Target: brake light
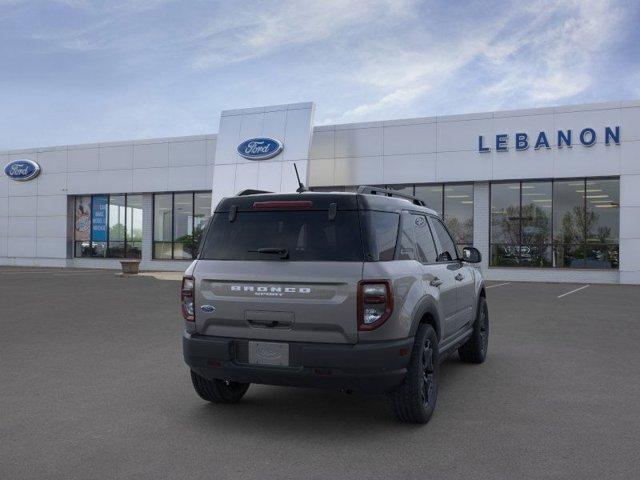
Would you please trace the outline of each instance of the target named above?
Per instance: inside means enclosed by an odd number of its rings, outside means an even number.
[[[181,306],[183,317],[188,321],[195,321],[194,293],[195,285],[195,279],[189,276],[185,276],[182,280],[181,291]]]
[[[253,209],[310,209],[313,205],[313,201],[297,200],[291,201],[262,201],[253,203]]]
[[[393,310],[393,299],[391,283],[389,280],[365,280],[358,283],[358,330],[364,331],[373,330],[379,327],[390,317]]]

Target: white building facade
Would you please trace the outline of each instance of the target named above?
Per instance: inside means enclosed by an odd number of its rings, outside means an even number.
[[[349,190],[358,185],[379,185],[416,195],[441,214],[460,245],[474,244],[483,254],[482,269],[488,279],[640,284],[640,100],[609,103],[335,125],[314,126],[314,104],[306,103],[226,111],[221,114],[218,134],[7,151],[0,154],[0,265],[118,268],[120,257],[142,258],[141,269],[184,270],[195,253],[205,221],[219,199],[250,187],[274,192],[296,190],[295,163],[305,184],[318,190]],[[280,146],[270,158],[259,160],[244,154],[247,145],[269,145]]]

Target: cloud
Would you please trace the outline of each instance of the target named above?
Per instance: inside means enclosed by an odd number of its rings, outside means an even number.
[[[0,125],[6,147],[213,132],[221,109],[312,100],[316,101],[318,123],[336,123],[541,106],[563,103],[590,102],[640,97],[640,36],[636,26],[640,5],[632,0],[609,1],[485,0],[481,2],[454,2],[443,0],[293,0],[201,1],[187,2],[171,0],[93,2],[88,0],[0,0],[0,62],[9,66],[0,78],[0,101],[4,108]]]
[[[341,121],[358,121],[396,110],[434,94],[436,89],[457,83],[473,84],[473,76],[477,77],[478,90],[476,98],[479,105],[493,104],[492,97],[500,97],[505,104],[510,104],[516,95],[522,104],[545,105],[565,101],[585,92],[591,87],[599,73],[597,56],[614,42],[622,21],[622,9],[616,9],[614,3],[603,1],[575,1],[558,3],[539,1],[524,5],[519,1],[502,7],[500,16],[489,21],[477,20],[486,29],[472,23],[446,39],[432,42],[425,38],[419,43],[400,41],[391,42],[352,75],[370,88],[371,99],[345,111],[341,117]]]
[[[510,50],[508,54],[499,56],[487,55],[488,60],[493,63],[497,79],[485,90],[490,95],[500,95],[507,98],[517,93],[524,94],[525,99],[536,104],[546,104],[559,102],[584,92],[591,87],[598,72],[597,53],[604,51],[616,38],[617,30],[622,20],[622,14],[608,2],[596,1],[565,2],[561,7],[550,8],[547,2],[539,2],[533,5],[531,13],[532,22],[528,23],[509,39],[496,42],[497,51]]]
[[[206,70],[262,57],[281,50],[328,40],[348,29],[368,25],[380,17],[383,12],[388,20],[402,16],[407,10],[409,2],[402,0],[324,0],[320,2],[302,2],[294,0],[284,0],[269,4],[270,8],[247,8],[241,12],[225,10],[219,17],[209,20],[207,25],[200,29],[190,42],[196,47],[196,52],[192,60],[193,67],[199,70]]]

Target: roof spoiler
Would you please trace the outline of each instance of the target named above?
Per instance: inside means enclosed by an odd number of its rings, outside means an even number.
[[[389,189],[381,188],[370,186],[359,186],[356,193],[360,194],[381,195],[391,197],[395,197],[402,198],[408,200],[414,204],[419,206],[426,207],[426,203],[422,200],[414,196],[402,193]]]
[[[275,193],[273,192],[268,191],[253,189],[246,189],[239,192],[238,192],[236,196],[243,196],[261,194],[266,194]]]

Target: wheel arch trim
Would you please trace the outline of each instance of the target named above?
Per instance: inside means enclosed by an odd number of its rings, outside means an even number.
[[[419,326],[427,315],[429,316],[431,321],[425,322],[432,325],[439,340],[442,340],[442,331],[440,318],[435,301],[432,297],[424,297],[417,306],[413,318],[410,335],[414,336]]]

